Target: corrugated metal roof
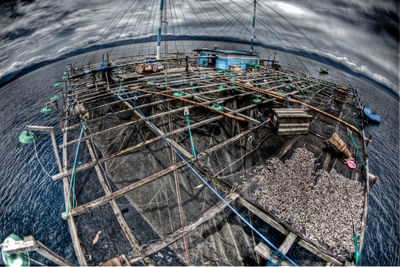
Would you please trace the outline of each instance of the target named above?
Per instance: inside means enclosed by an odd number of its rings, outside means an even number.
[[[197,49],[194,51],[199,52],[208,52],[215,53],[232,54],[237,54],[244,55],[255,56],[259,55],[259,52],[254,52],[238,50],[217,50],[205,48],[200,48],[202,49]]]

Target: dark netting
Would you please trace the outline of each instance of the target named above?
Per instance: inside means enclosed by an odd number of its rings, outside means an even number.
[[[150,253],[143,259],[133,243],[127,239],[109,202],[105,202],[75,217],[82,243],[91,264],[97,264],[122,254],[128,255],[132,264],[153,263],[159,265],[182,265],[188,261],[181,232],[181,219],[190,230],[186,235],[188,251],[191,263],[197,265],[259,265],[267,262],[253,251],[259,243],[264,241],[257,235],[215,195],[171,149],[155,130],[148,123],[147,118],[157,129],[212,187],[225,198],[233,197],[232,189],[244,199],[291,231],[325,251],[344,260],[351,259],[351,221],[349,215],[342,221],[339,213],[333,212],[323,220],[332,219],[333,225],[326,225],[326,233],[319,229],[323,235],[309,235],[312,231],[301,227],[310,220],[297,209],[289,212],[296,202],[306,204],[304,192],[312,193],[320,198],[325,198],[326,183],[337,184],[336,197],[344,197],[339,184],[346,184],[343,189],[353,185],[354,209],[347,209],[353,212],[357,231],[361,231],[362,196],[365,179],[360,172],[351,172],[339,159],[331,160],[334,154],[325,141],[336,131],[349,148],[357,165],[361,166],[345,128],[318,112],[308,111],[312,116],[308,135],[277,135],[275,130],[267,120],[273,117],[272,108],[300,108],[300,104],[276,100],[248,90],[224,79],[232,76],[205,69],[206,73],[196,72],[186,76],[178,69],[168,75],[168,88],[164,88],[165,78],[163,74],[139,78],[134,75],[123,81],[123,90],[119,89],[118,82],[110,81],[118,76],[117,72],[111,73],[109,87],[103,79],[95,85],[88,79],[84,80],[93,90],[80,96],[86,99],[83,103],[90,116],[84,140],[93,143],[95,158],[90,158],[87,146],[82,146],[82,164],[100,159],[99,170],[105,181],[101,183],[93,167],[80,173],[77,182],[77,199],[79,206],[106,195],[104,186],[114,193],[128,187],[132,188],[114,200],[122,217],[140,246],[145,250],[165,241],[156,251]],[[310,82],[304,82],[302,87],[280,87],[278,92],[295,95],[306,103],[349,121],[351,112],[361,126],[360,118],[353,111],[353,106],[333,100],[333,85],[314,82],[312,89],[308,87]],[[134,87],[155,92],[166,91],[170,95],[180,91],[191,100],[212,105],[221,105],[226,113],[239,110],[246,120],[242,122],[198,106],[193,106],[180,100],[135,91]],[[286,236],[270,226],[239,203],[236,196],[232,204],[242,215],[279,247]],[[263,74],[246,73],[235,76],[238,81],[260,87],[286,85],[296,80],[278,80],[283,74],[269,70]],[[310,257],[309,253],[296,244],[288,253],[299,263],[320,265],[323,261],[317,257]],[[78,116],[70,121],[70,136],[78,136],[80,129],[80,120]],[[329,235],[334,227],[343,223],[345,231],[339,231],[345,245],[339,244],[338,235]],[[190,137],[184,112],[185,107],[189,107],[192,141]],[[307,183],[305,191],[291,195],[287,192],[301,186],[301,182]],[[299,159],[309,160],[305,166],[289,161],[295,156]],[[75,150],[72,145],[68,151],[71,162]],[[301,175],[301,167],[310,168],[306,175]],[[356,138],[357,147],[362,148],[362,138]],[[195,148],[197,160],[192,157],[192,142]],[[96,244],[92,241],[100,230],[99,238]],[[264,102],[257,104],[252,101],[257,97]],[[316,216],[313,220],[314,225],[322,221]],[[274,171],[270,170],[274,164],[280,167]],[[193,228],[189,227],[204,219],[201,223]],[[220,206],[218,213],[209,214]],[[308,262],[301,258],[307,254]],[[302,150],[303,156],[296,155]]]

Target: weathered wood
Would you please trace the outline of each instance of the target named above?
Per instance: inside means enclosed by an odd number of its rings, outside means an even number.
[[[87,264],[86,259],[84,255],[81,247],[75,222],[73,217],[71,215],[68,219],[68,225],[71,238],[75,253],[77,257],[80,266],[86,266]],[[68,198],[69,192],[69,184],[70,186],[69,177],[64,175],[63,180],[63,188],[65,203],[65,208],[68,204],[69,206],[71,205],[69,197]],[[67,150],[65,147],[63,150],[63,172],[66,172],[68,167],[68,163]],[[68,136],[68,132],[64,130],[63,139],[63,143],[66,144]],[[67,120],[64,124],[66,128],[67,124]]]
[[[245,121],[245,119],[243,118],[231,115],[228,113],[222,112],[215,109],[211,107],[198,102],[193,101],[183,98],[177,97],[163,93],[150,91],[137,88],[132,88],[135,90],[141,92],[158,95],[171,98],[182,101],[186,102],[202,107],[213,111],[217,113],[230,118],[235,119],[239,121]]]
[[[128,259],[127,258],[125,254],[121,254],[120,256],[113,258],[103,263],[99,264],[99,266],[131,266]]]
[[[115,200],[111,199],[110,203],[113,211],[126,237],[128,241],[132,247],[135,251],[140,251],[141,249],[139,242],[137,241],[125,220],[123,217],[121,212]],[[100,169],[99,164],[95,165],[95,170],[100,183],[106,195],[113,193],[107,185],[103,176]],[[92,148],[91,144],[89,140],[86,140],[86,142],[89,152],[91,158],[94,162],[96,159],[96,157]]]
[[[165,133],[160,129],[153,124],[137,110],[129,103],[126,101],[123,103],[135,112],[134,113],[140,118],[144,119],[145,124],[149,127],[148,128],[157,134],[162,135],[160,136],[165,136]],[[173,140],[169,138],[165,138],[172,146],[187,158],[191,158],[192,156],[192,154],[190,153],[179,144]],[[123,99],[121,96],[118,96],[118,98]]]
[[[288,98],[288,100],[294,103],[297,103],[315,111],[316,111],[337,121],[338,121],[343,124],[359,133],[359,131],[356,127],[345,121],[337,117],[322,110],[305,103],[293,98]],[[267,95],[278,99],[285,100],[285,96],[283,96],[271,91],[262,90],[256,87],[246,84],[245,84],[235,81],[232,82],[236,84],[254,91]]]
[[[284,147],[278,152],[277,157],[278,158],[280,159],[283,158],[293,145],[298,141],[299,137],[300,136],[296,136],[294,137],[284,145]]]
[[[91,208],[95,208],[96,207],[104,204],[113,199],[118,198],[131,191],[135,189],[145,185],[162,177],[171,172],[186,165],[183,161],[178,163],[160,171],[137,182],[131,184],[110,194],[104,196],[75,208],[70,211],[70,216],[75,216],[82,213]],[[64,219],[66,218],[65,212],[61,214]]]
[[[265,260],[269,260],[271,257],[273,252],[272,249],[271,249],[263,243],[259,243],[255,248],[254,250],[257,254],[258,255],[265,259]],[[294,266],[288,262],[289,261],[283,260],[282,260],[280,264],[282,266]],[[276,257],[273,258],[276,259]],[[273,263],[276,264],[276,262]]]
[[[185,162],[180,162],[150,176],[128,186],[118,190],[110,194],[72,209],[70,212],[71,216],[75,216],[84,212],[91,208],[99,206],[107,202],[111,199],[115,199],[137,188],[157,179],[162,177],[167,174],[184,166],[185,166]],[[232,143],[238,140],[244,136],[250,133],[263,125],[261,124],[240,134],[229,139],[198,154],[198,159],[214,151],[216,151],[227,145]],[[189,159],[188,158],[187,162],[191,163],[194,159],[193,157]],[[63,213],[62,216],[65,220],[67,214]]]
[[[278,249],[282,254],[286,255],[290,248],[296,240],[297,236],[291,232],[289,232],[284,241],[280,246]],[[270,257],[266,260],[270,260],[275,266],[278,262],[280,257],[276,256],[271,259],[271,253],[269,252],[273,251],[267,247],[262,243],[259,243],[256,248],[256,252],[262,252],[266,253],[265,256],[267,256],[268,252]],[[288,261],[283,260],[280,265],[292,265],[287,262]]]
[[[280,245],[279,249],[282,253],[286,255],[289,250],[295,241],[297,237],[296,235],[291,232],[286,236],[286,237],[283,243]]]
[[[220,98],[216,100],[210,100],[202,103],[204,104],[208,104],[215,103],[215,101],[225,101],[239,97],[250,95],[253,93],[246,92],[248,93],[244,93],[237,95]],[[130,109],[125,109],[113,113],[109,115],[106,115],[87,120],[88,124],[89,123],[106,118],[108,116],[117,115],[126,112],[132,112],[132,110]],[[169,111],[156,114],[152,115],[147,118],[150,119],[150,120],[156,118],[173,113],[180,112],[178,111],[183,111],[185,107],[180,108]],[[147,107],[156,105],[172,101],[172,99],[168,99],[166,100],[162,100],[140,105],[137,107],[140,109]],[[67,128],[69,130],[77,128],[81,126],[81,123],[77,123]],[[186,107],[190,108],[189,109],[196,107],[195,105],[190,105]],[[214,92],[212,91],[208,92],[204,92],[198,94],[201,94]],[[221,91],[225,89],[219,89]],[[182,96],[185,97],[190,97],[188,96]],[[142,121],[141,119],[137,122]]]
[[[35,251],[56,264],[62,266],[73,266],[75,265],[66,260],[54,252],[52,251],[39,241],[35,240],[33,236],[28,236],[23,239],[25,240],[17,241],[11,243],[7,243],[3,244],[2,250],[8,254],[15,254],[23,252]]]
[[[154,243],[144,248],[140,254],[136,254],[128,255],[128,257],[130,264],[133,264],[147,256],[149,256],[154,253],[168,246],[173,243],[182,238],[182,229],[179,229],[162,240]],[[225,203],[221,201],[216,205],[204,212],[200,218],[195,222],[187,226],[185,226],[184,231],[188,234],[202,224],[215,217],[216,215],[227,207]],[[229,203],[230,203],[237,199],[240,196],[236,193],[231,193],[224,199]]]
[[[238,201],[238,202],[261,219],[271,226],[273,227],[280,232],[285,235],[289,235],[289,231],[264,212],[246,200],[239,196]],[[299,245],[313,253],[315,255],[319,257],[324,260],[329,261],[336,265],[342,265],[344,264],[337,260],[333,257],[323,252],[319,249],[313,245],[306,241],[300,238],[298,238],[295,242]]]
[[[115,153],[104,158],[100,159],[96,162],[91,162],[81,165],[75,169],[76,173],[85,170],[94,166],[98,163],[101,163],[109,159],[126,154],[126,153],[130,153],[142,147],[163,139],[159,136],[155,137],[138,144]],[[189,128],[194,129],[201,126],[206,125],[212,122],[222,119],[223,118],[222,114],[208,119],[191,125]],[[63,171],[63,173],[60,173],[53,176],[52,177],[53,180],[57,180],[63,178],[63,177],[72,173],[72,168],[67,171]],[[180,128],[173,131],[165,134],[164,137],[168,137],[174,134],[181,133],[188,130],[187,126]],[[236,112],[240,112],[246,110],[256,107],[259,104],[255,104],[238,109]],[[266,100],[261,103],[266,103],[271,100]],[[89,135],[86,137],[90,137],[93,135]]]

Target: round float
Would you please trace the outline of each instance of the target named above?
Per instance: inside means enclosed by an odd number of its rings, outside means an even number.
[[[11,266],[15,267],[20,266],[28,266],[30,265],[29,256],[28,252],[24,252],[16,254],[9,254],[5,252],[2,249],[2,257],[3,261],[6,266]],[[9,244],[14,243],[17,241],[21,241],[21,240],[17,235],[13,234],[11,234],[4,240],[3,244]]]
[[[214,104],[216,105],[212,105],[211,107],[216,110],[222,112],[224,109],[222,105]]]
[[[33,143],[36,139],[36,136],[32,133],[34,132],[27,131],[23,131],[19,136],[19,140],[20,142],[25,144],[29,144]]]

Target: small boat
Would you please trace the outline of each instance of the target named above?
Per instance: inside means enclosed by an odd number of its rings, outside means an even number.
[[[369,120],[374,122],[379,123],[381,122],[381,117],[378,115],[374,114],[371,110],[372,109],[366,108],[363,109],[364,113]]]
[[[321,68],[320,69],[319,73],[322,74],[328,74],[328,73],[327,69]]]

